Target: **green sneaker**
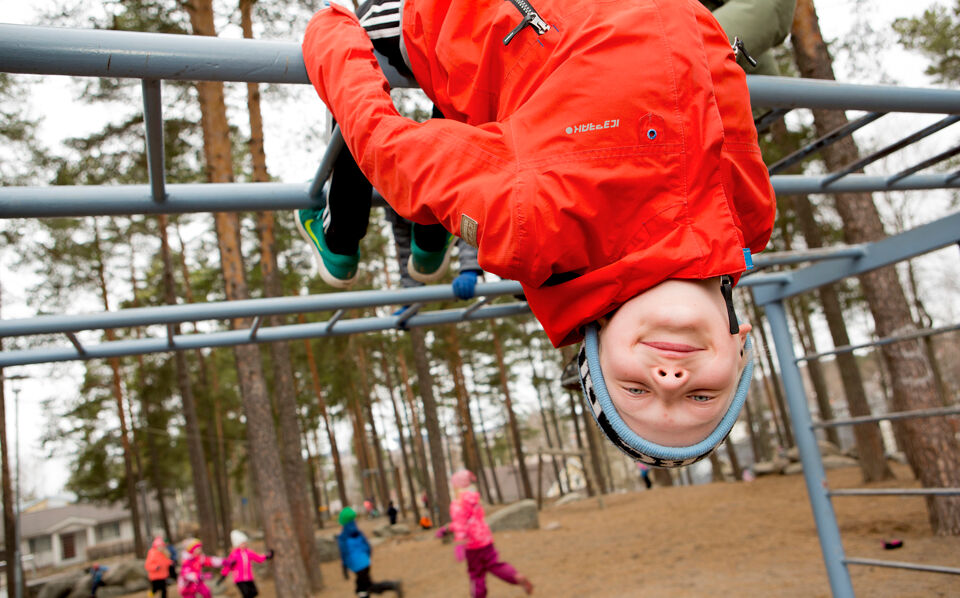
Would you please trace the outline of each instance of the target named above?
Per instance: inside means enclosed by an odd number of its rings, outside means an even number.
[[[423,250],[417,245],[415,235],[411,233],[411,254],[407,266],[410,277],[417,281],[427,284],[439,281],[447,271],[455,241],[455,237],[447,232],[445,244],[441,250],[431,252]]]
[[[348,289],[355,283],[358,273],[359,251],[352,255],[343,255],[332,252],[327,246],[324,235],[323,220],[326,215],[325,210],[300,209],[296,213],[296,225],[303,239],[308,242],[313,250],[321,278],[332,287],[343,289]]]

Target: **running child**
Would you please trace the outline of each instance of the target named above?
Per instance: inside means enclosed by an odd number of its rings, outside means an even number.
[[[336,537],[345,580],[349,578],[348,570],[353,572],[356,577],[355,591],[357,596],[365,598],[371,594],[379,594],[389,591],[394,591],[398,597],[403,598],[402,582],[396,581],[373,582],[370,573],[372,550],[368,541],[356,524],[356,511],[350,507],[346,507],[339,514],[338,521],[343,527],[341,533]]]
[[[273,549],[268,549],[267,554],[260,554],[248,547],[249,537],[240,530],[231,530],[230,537],[233,549],[224,562],[220,572],[221,577],[218,584],[228,575],[232,573],[234,582],[243,598],[255,598],[259,592],[254,580],[253,563],[262,563],[273,558],[274,554]]]
[[[150,591],[153,597],[158,595],[162,598],[166,598],[166,593],[167,579],[170,574],[170,568],[173,563],[172,559],[169,557],[166,544],[162,536],[156,536],[153,541],[150,549],[147,554],[145,561],[145,567],[150,585]]]
[[[186,544],[184,561],[181,566],[178,581],[178,588],[182,598],[194,598],[198,595],[204,598],[211,598],[211,592],[205,581],[213,575],[204,569],[222,567],[224,558],[204,555],[201,540],[193,539]]]

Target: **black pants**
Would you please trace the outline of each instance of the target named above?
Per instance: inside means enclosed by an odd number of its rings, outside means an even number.
[[[255,598],[259,594],[258,589],[254,581],[238,581],[236,585],[241,594],[243,598]]]
[[[167,579],[163,579],[159,580],[151,580],[151,591],[155,597],[158,595],[162,598],[166,598]]]
[[[324,229],[325,241],[334,253],[349,255],[356,253],[360,242],[366,233],[371,207],[373,187],[360,170],[349,150],[345,147],[335,159],[327,204],[331,222]],[[392,31],[391,26],[399,32],[399,16],[396,9],[380,10],[385,0],[369,0],[361,5],[357,14],[371,38],[375,50],[388,59],[389,63],[402,73],[411,76],[402,58],[399,45],[399,35],[382,36],[385,27]],[[428,225],[412,224],[412,233],[419,247],[428,251],[438,251],[444,247],[447,231],[439,224]],[[378,23],[373,25],[364,22],[364,16],[371,12],[379,14]],[[432,118],[444,118],[441,112],[434,106]],[[391,14],[396,14],[396,23],[383,22]],[[396,230],[399,217],[394,214],[390,218]],[[401,268],[406,268],[406,260],[402,258]]]
[[[358,596],[366,596],[370,594],[378,594],[397,589],[397,583],[392,581],[378,582],[372,582],[370,575],[370,568],[368,567],[360,571],[356,572],[356,582],[355,591]]]

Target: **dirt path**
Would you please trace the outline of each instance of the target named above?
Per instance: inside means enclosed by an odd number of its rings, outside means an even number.
[[[500,555],[533,580],[537,597],[627,597],[682,598],[702,596],[804,598],[831,596],[802,475],[765,477],[751,483],[718,483],[606,496],[603,511],[593,499],[541,511],[541,528],[558,523],[558,529],[499,533],[494,538]],[[842,498],[834,502],[847,556],[960,567],[960,538],[931,536],[922,498]],[[407,598],[445,598],[468,595],[465,565],[454,560],[452,546],[444,545],[429,532],[418,532],[407,538],[390,540],[374,549],[373,579],[403,579]],[[960,580],[957,576],[858,566],[850,566],[857,597],[884,598],[960,596]],[[352,583],[343,580],[338,562],[322,566],[327,588],[321,596],[352,596]],[[859,469],[832,470],[829,475],[831,488],[860,487]],[[523,597],[522,590],[490,578],[490,598]],[[883,550],[883,539],[902,538],[904,547],[895,551]],[[263,598],[275,598],[271,581],[261,582]],[[896,470],[901,481],[911,478],[905,467]],[[362,522],[365,532],[384,522]],[[900,481],[882,486],[913,486],[913,482]]]

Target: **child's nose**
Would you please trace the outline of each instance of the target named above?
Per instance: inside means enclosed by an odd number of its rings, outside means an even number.
[[[688,375],[687,371],[682,367],[675,365],[671,366],[656,366],[654,369],[655,378],[659,381],[660,385],[666,388],[675,388],[685,383]]]

